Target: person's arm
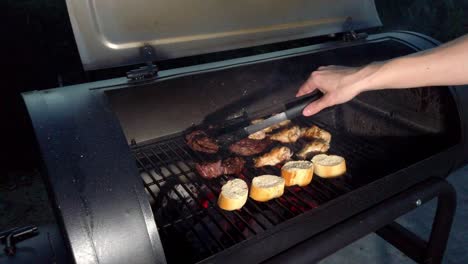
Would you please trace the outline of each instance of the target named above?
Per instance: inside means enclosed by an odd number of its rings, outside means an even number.
[[[297,94],[299,96],[306,94],[318,89],[324,93],[323,97],[307,106],[304,110],[303,114],[307,116],[313,115],[327,107],[346,102],[350,100],[360,93],[366,91],[393,88],[395,89],[445,85],[457,85],[468,84],[468,35],[467,35],[433,49],[386,61],[373,63],[366,66],[357,68],[337,66],[326,66],[320,67],[310,75],[309,79],[301,86]]]

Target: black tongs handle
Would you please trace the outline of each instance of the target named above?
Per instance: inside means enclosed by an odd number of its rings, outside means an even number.
[[[308,95],[304,96],[300,98],[296,98],[292,101],[284,105],[286,109],[285,111],[268,118],[258,123],[249,125],[249,126],[234,130],[235,131],[225,131],[225,133],[221,133],[217,138],[220,143],[227,144],[239,140],[266,128],[284,121],[293,119],[301,115],[305,107],[309,104],[321,98],[323,94],[318,90]]]
[[[287,109],[285,112],[287,119],[291,120],[302,115],[302,113],[306,106],[315,101],[319,99],[323,96],[323,93],[318,90],[317,90],[312,93],[286,105],[286,109]]]

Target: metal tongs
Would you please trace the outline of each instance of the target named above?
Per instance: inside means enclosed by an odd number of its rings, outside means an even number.
[[[244,119],[238,121],[223,125],[212,134],[220,144],[227,145],[247,137],[250,135],[269,127],[275,125],[284,121],[293,119],[302,115],[304,108],[309,104],[321,98],[323,95],[320,91],[316,90],[310,94],[297,98],[285,104],[284,105],[284,111],[255,124],[251,124]]]

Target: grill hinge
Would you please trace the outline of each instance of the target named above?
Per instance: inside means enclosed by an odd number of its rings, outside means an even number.
[[[140,50],[141,56],[145,59],[146,63],[145,64],[147,65],[128,71],[126,74],[127,78],[133,81],[134,80],[138,80],[149,79],[157,77],[158,73],[158,68],[154,63],[153,65],[152,61],[155,56],[155,52],[154,49],[150,46],[148,45],[144,45]]]
[[[368,35],[367,33],[363,32],[359,33],[355,32],[354,28],[353,23],[352,17],[348,17],[345,22],[344,27],[345,30],[343,36],[343,41],[348,42],[356,41],[360,40],[367,39]]]

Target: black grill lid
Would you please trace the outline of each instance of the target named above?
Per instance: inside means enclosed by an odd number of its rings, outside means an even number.
[[[259,0],[255,1],[249,0],[224,1],[214,0],[95,0],[81,1],[67,0],[69,14],[83,65],[86,70],[90,70],[142,63],[147,60],[141,53],[141,48],[146,45],[153,47],[154,53],[150,55],[152,60],[160,60],[271,43],[307,37],[324,35],[346,31],[345,24],[348,17],[352,17],[353,29],[358,30],[381,25],[373,0]]]

